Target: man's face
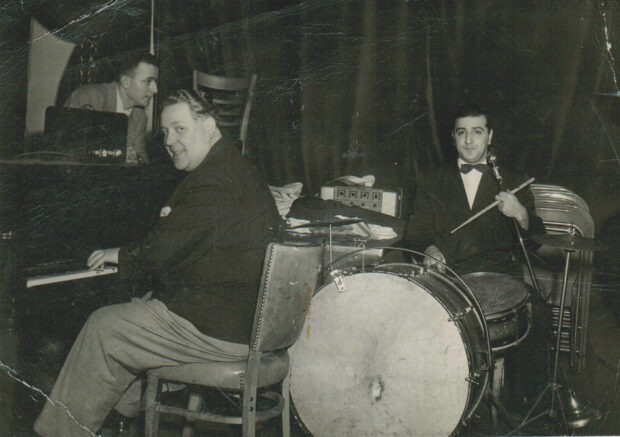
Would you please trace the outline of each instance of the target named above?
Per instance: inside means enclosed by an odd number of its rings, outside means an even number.
[[[482,115],[480,116],[469,116],[456,119],[452,135],[460,158],[469,163],[474,164],[484,161],[486,156],[488,147],[491,142],[493,131],[488,129],[487,124],[486,116]]]
[[[215,126],[215,122],[212,117],[200,118],[194,118],[189,107],[186,103],[177,103],[173,105],[165,107],[161,116],[162,131],[164,135],[164,144],[177,169],[190,172],[200,165],[208,153],[213,143]]]
[[[133,74],[125,75],[121,76],[121,85],[124,87],[129,98],[131,106],[146,106],[149,104],[150,100],[158,91],[157,85],[158,73],[158,68],[155,66],[144,62],[140,62],[133,72]]]

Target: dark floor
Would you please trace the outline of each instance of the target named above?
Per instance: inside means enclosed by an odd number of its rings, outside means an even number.
[[[578,400],[582,405],[599,412],[598,417],[582,428],[565,430],[559,421],[546,415],[514,433],[518,435],[620,435],[620,321],[617,278],[608,279],[604,283],[593,285],[591,294],[588,349],[585,369],[579,373],[568,368],[569,385],[574,391]],[[45,369],[44,363],[27,364],[18,359],[22,367],[19,374],[32,388],[7,377],[6,367],[0,374],[0,437],[29,437],[35,435],[31,430],[32,424],[42,404],[42,396],[36,392],[37,388],[48,391],[55,375],[45,371],[36,373],[37,368]],[[489,401],[483,401],[476,410],[474,418],[467,428],[460,430],[459,435],[468,436],[506,435],[511,433],[526,414],[534,400],[506,399],[510,409],[506,415],[499,414],[495,425],[491,418]],[[241,434],[239,428],[224,426],[200,426],[196,430],[196,436],[228,436]],[[160,435],[164,437],[181,435],[182,422],[166,419],[161,424]],[[265,436],[280,436],[280,423],[275,419],[260,427],[258,434]],[[5,335],[0,351],[3,363],[10,363],[10,351],[15,349],[10,336]],[[549,396],[545,396],[531,417],[549,409]],[[561,406],[568,416],[572,413],[563,390]],[[304,436],[299,426],[294,423],[293,436]]]

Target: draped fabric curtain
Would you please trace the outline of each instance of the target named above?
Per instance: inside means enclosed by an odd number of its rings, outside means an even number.
[[[230,13],[216,15],[227,20],[209,27],[209,40],[203,52],[209,68],[253,71],[260,75],[257,100],[251,120],[250,139],[252,158],[273,184],[303,181],[307,194],[317,193],[321,185],[343,174],[375,174],[379,186],[404,188],[407,202],[413,193],[418,173],[456,157],[450,136],[450,116],[455,107],[467,101],[479,101],[493,112],[494,139],[500,162],[526,171],[540,182],[562,184],[603,209],[602,217],[614,210],[602,192],[617,186],[619,164],[617,157],[618,102],[600,97],[599,93],[615,89],[613,78],[616,67],[606,48],[608,43],[615,48],[618,11],[617,2],[567,1],[490,2],[486,1],[445,2],[353,0],[317,1],[225,4]],[[602,17],[606,17],[608,42]],[[220,8],[222,2],[210,2]]]
[[[561,184],[581,194],[594,208],[597,221],[616,212],[617,202],[608,200],[618,186],[619,98],[601,97],[600,93],[617,91],[615,56],[619,23],[617,1],[539,0],[495,2],[474,1],[284,0],[157,0],[155,29],[160,63],[160,95],[191,84],[191,72],[195,69],[228,76],[258,74],[257,94],[250,121],[249,139],[250,157],[272,185],[302,181],[307,194],[317,194],[321,185],[339,176],[375,174],[378,186],[404,188],[406,204],[413,193],[418,174],[456,156],[450,136],[450,114],[459,103],[478,100],[493,111],[494,140],[501,163],[525,170],[540,182]],[[73,9],[52,1],[40,3],[33,13],[65,38],[97,39],[101,62],[148,42],[150,0],[122,0],[84,4],[76,1]]]

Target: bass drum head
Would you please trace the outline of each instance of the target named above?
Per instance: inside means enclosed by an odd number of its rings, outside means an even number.
[[[327,284],[313,297],[305,330],[295,345],[290,349],[291,365],[290,391],[298,418],[313,436],[416,436],[449,435],[458,427],[469,401],[469,364],[466,349],[459,330],[442,304],[419,285],[406,278],[384,273],[369,272],[343,277],[345,292],[339,293],[334,283]]]

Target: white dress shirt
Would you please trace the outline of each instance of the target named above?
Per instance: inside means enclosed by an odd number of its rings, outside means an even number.
[[[461,172],[460,174],[466,193],[470,209],[473,207],[474,202],[481,178],[483,173],[475,169],[473,169],[466,174]],[[458,157],[458,166],[460,170],[461,165],[466,163],[465,161]],[[484,161],[477,163],[478,164],[487,164],[486,158]]]
[[[125,114],[129,117],[132,113],[133,107],[126,109],[123,107],[123,103],[120,94],[118,87],[118,83],[116,86],[116,113],[121,113]]]

